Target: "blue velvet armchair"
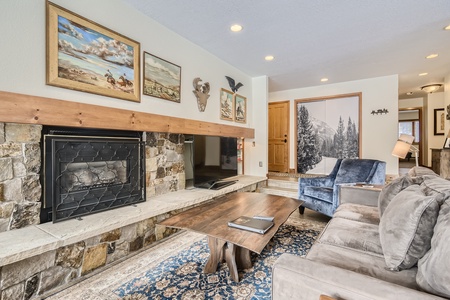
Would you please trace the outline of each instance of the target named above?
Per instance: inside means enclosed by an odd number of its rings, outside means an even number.
[[[355,183],[378,184],[384,184],[385,180],[386,166],[386,162],[370,159],[339,159],[330,174],[324,177],[300,178],[299,183],[298,198],[304,202],[300,209],[300,213],[304,213],[304,208],[308,208],[319,212],[329,216],[332,216],[339,205],[339,186],[344,184]]]

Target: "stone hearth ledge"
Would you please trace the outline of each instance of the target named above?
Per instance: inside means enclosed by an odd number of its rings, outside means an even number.
[[[234,184],[219,190],[211,190],[195,188],[182,190],[148,198],[146,202],[136,204],[136,206],[127,206],[82,217],[82,220],[73,219],[57,223],[47,223],[29,226],[25,228],[12,230],[0,233],[0,267],[6,265],[72,244],[128,225],[178,209],[186,208],[247,187],[265,181],[265,177],[241,175],[233,178],[239,180]]]

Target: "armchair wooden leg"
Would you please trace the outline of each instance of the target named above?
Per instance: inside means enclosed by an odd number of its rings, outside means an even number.
[[[300,206],[299,208],[299,212],[302,216],[304,214],[305,208],[306,207]]]

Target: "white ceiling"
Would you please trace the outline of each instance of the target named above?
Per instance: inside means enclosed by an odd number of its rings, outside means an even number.
[[[415,92],[410,98],[424,96],[419,87],[431,83],[443,83],[444,76],[450,74],[450,31],[442,29],[450,23],[450,0],[259,0],[123,0],[161,24],[253,77],[265,75],[269,76],[269,92],[376,77],[395,74],[399,74],[399,98],[409,98],[404,94],[409,91]],[[242,32],[234,33],[228,29],[233,23],[240,23],[244,28]],[[265,62],[264,57],[269,54],[276,56],[272,62]],[[436,59],[425,59],[431,52],[440,54]],[[330,78],[327,83],[319,82],[322,77]],[[427,76],[418,77],[421,72],[429,72]]]

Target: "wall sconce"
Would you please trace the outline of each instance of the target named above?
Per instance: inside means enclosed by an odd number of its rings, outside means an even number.
[[[387,114],[389,112],[386,108],[382,108],[384,109],[372,110],[371,114],[373,115],[377,114],[375,115],[382,114]]]
[[[418,161],[418,155],[419,149],[413,145],[412,144],[414,140],[414,136],[403,134],[401,134],[394,147],[392,154],[394,156],[404,159],[409,151],[412,150],[414,153],[416,164],[416,166],[419,166]]]
[[[422,86],[421,89],[422,90],[427,93],[432,93],[438,90],[442,85],[443,84],[430,84],[428,85]]]

